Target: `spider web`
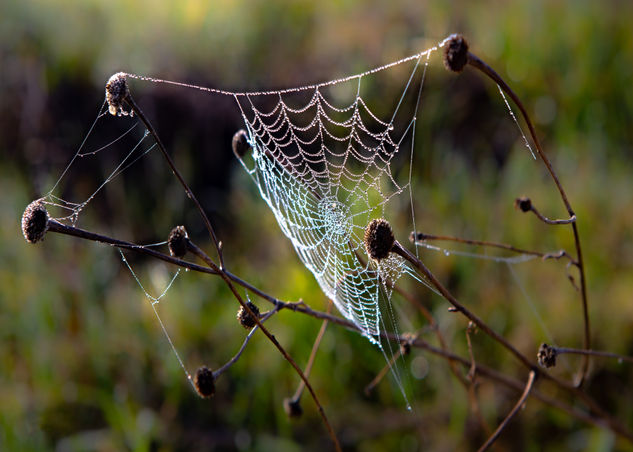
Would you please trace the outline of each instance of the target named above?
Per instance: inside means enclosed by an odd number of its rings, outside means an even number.
[[[364,230],[372,219],[384,217],[388,219],[387,206],[407,195],[413,229],[416,230],[411,183],[417,117],[430,56],[445,43],[441,42],[428,50],[363,73],[323,83],[274,91],[233,92],[130,74],[125,74],[131,78],[180,86],[233,97],[242,115],[251,151],[238,159],[250,176],[304,265],[314,276],[324,294],[333,301],[340,313],[355,324],[364,336],[379,347],[385,356],[394,354],[390,342],[384,340],[389,327],[398,330],[390,302],[392,290],[399,279],[407,274],[436,291],[400,257],[394,254],[378,262],[368,257],[363,240]],[[108,183],[157,147],[142,124],[134,117],[117,118],[122,128],[110,139],[96,143],[89,140],[96,126],[112,119],[104,102],[84,141],[56,183],[43,199],[67,214],[56,218],[76,225],[80,213]],[[108,152],[116,145],[129,150],[100,185],[82,202],[71,202],[55,195],[59,184],[71,167],[85,158]],[[124,262],[152,305],[161,327],[186,374],[192,380],[155,308],[176,278],[176,274],[159,297],[150,296],[123,255]],[[379,72],[401,81],[397,94],[374,99],[376,88],[375,78]],[[489,259],[511,265],[534,258],[527,255],[509,258],[452,251],[426,244],[415,244],[432,250],[469,257]],[[400,388],[404,392],[397,369],[392,369]],[[518,124],[510,106],[502,94],[512,118]],[[402,169],[408,158],[408,173]],[[527,149],[532,150],[521,130]],[[341,92],[351,93],[344,101]],[[158,243],[138,247],[165,245]]]
[[[380,335],[384,330],[381,297],[389,301],[392,286],[404,272],[412,272],[401,257],[392,255],[378,263],[368,258],[363,241],[364,230],[371,219],[385,217],[385,204],[410,188],[410,180],[399,184],[394,176],[391,164],[405,142],[412,144],[418,106],[430,52],[419,55],[390,117],[382,118],[371,109],[360,93],[365,74],[338,83],[355,85],[355,95],[350,103],[340,105],[328,99],[324,86],[307,87],[302,94],[310,100],[297,107],[290,106],[298,94],[281,92],[236,97],[241,109],[252,151],[240,161],[259,189],[260,195],[270,208],[283,232],[290,240],[303,264],[311,271],[326,296],[332,300],[342,315],[353,322],[370,341],[380,346]],[[257,106],[258,96],[277,96],[273,106],[266,109]],[[416,106],[402,122],[401,108],[407,99]],[[405,123],[396,128],[396,122]]]

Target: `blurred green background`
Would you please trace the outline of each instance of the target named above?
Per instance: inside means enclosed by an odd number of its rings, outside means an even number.
[[[0,450],[164,450],[321,450],[332,446],[311,400],[303,395],[304,416],[290,421],[283,411],[282,400],[293,393],[299,378],[265,338],[257,333],[239,362],[218,380],[215,398],[203,401],[194,394],[168,345],[145,296],[112,248],[53,234],[37,247],[23,241],[18,224],[25,205],[50,189],[85,136],[103,100],[104,81],[118,70],[240,91],[301,85],[356,73],[426,49],[455,31],[466,35],[474,51],[499,71],[525,102],[578,215],[587,268],[594,348],[633,355],[633,64],[632,3],[628,1],[420,2],[205,1],[160,2],[3,0],[0,22],[0,201],[2,205],[0,288]],[[431,60],[417,129],[414,180],[417,227],[426,232],[508,242],[542,251],[574,250],[568,227],[548,227],[512,208],[516,196],[527,195],[549,217],[565,217],[565,211],[541,163],[532,160],[494,85],[469,69],[457,76],[444,71],[438,51]],[[131,88],[217,227],[231,271],[283,300],[302,300],[323,311],[327,302],[231,153],[229,142],[241,122],[232,99],[134,81]],[[416,351],[400,364],[414,412],[408,413],[394,380],[385,380],[370,397],[362,389],[385,364],[379,351],[356,333],[329,326],[310,379],[346,451],[472,450],[488,436],[469,409],[468,395],[441,359]],[[534,262],[514,266],[421,251],[423,259],[462,301],[531,357],[544,341],[577,348],[583,345],[579,296],[567,281],[564,262]],[[201,246],[211,249],[196,213],[156,153],[112,183],[82,213],[80,226],[132,241],[164,240],[172,226],[183,223]],[[237,305],[219,279],[183,272],[158,308],[190,372],[203,364],[216,369],[237,351],[246,333],[235,320]],[[632,448],[608,431],[584,424],[532,399],[499,439],[499,450],[607,450]],[[633,425],[631,366],[594,359],[587,391],[624,424]],[[300,365],[305,365],[320,322],[291,312],[281,312],[267,324]],[[450,347],[466,356],[465,320],[447,312],[447,303],[420,286],[402,281],[434,313]],[[479,401],[484,421],[494,430],[518,395],[480,378]],[[70,175],[63,197],[82,200],[122,155],[113,155]],[[481,333],[472,337],[477,360],[524,380],[527,372]],[[174,269],[127,254],[149,292],[159,295]],[[393,298],[404,332],[425,326],[425,321],[400,298]],[[391,219],[398,238],[404,243],[411,229],[409,217]],[[580,361],[569,357],[553,371],[569,379]],[[388,91],[371,93],[372,102],[393,105]],[[547,394],[570,401],[549,386],[537,386]],[[427,331],[422,336],[435,344],[434,334]]]

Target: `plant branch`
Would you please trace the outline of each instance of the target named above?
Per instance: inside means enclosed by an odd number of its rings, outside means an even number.
[[[542,147],[538,138],[531,120],[522,102],[505,81],[488,65],[474,54],[468,52],[467,59],[467,63],[479,70],[494,81],[513,101],[518,107],[527,125],[538,154],[545,165],[557,188],[564,204],[570,217],[575,219],[575,214],[568,199],[567,195],[559,180],[559,179]],[[585,271],[581,245],[578,229],[576,220],[571,223],[574,239],[577,254],[576,259],[580,275],[580,288],[583,312],[584,330],[584,349],[591,349],[591,344],[590,323],[588,309],[588,302]],[[589,362],[588,358],[583,360],[581,372],[576,386],[581,386],[588,372]]]
[[[529,395],[536,377],[536,371],[530,371],[527,383],[526,383],[524,391],[512,410],[510,412],[495,431],[484,444],[479,448],[478,452],[483,452],[489,449],[499,436],[511,420],[522,407],[525,403]]]
[[[191,240],[186,239],[188,248],[207,263],[212,269],[216,271],[225,282],[239,303],[253,319],[257,325],[295,370],[302,380],[310,393],[317,407],[319,413],[331,439],[337,451],[342,451],[335,433],[315,392],[304,373],[294,360],[277,340],[262,324],[258,317],[243,300],[235,288],[232,280],[224,270],[220,268],[199,248]]]
[[[436,235],[413,231],[410,235],[410,241],[417,245],[429,240],[436,241],[450,241],[470,245],[497,248],[520,254],[529,255],[540,257],[544,260],[551,259],[559,259],[565,257],[575,264],[575,261],[566,251],[562,250],[555,252],[545,253],[532,250],[521,249],[511,245],[502,243],[486,241],[468,239],[452,236],[440,235]]]
[[[224,263],[223,259],[222,246],[217,237],[208,217],[202,207],[175,165],[155,130],[140,108],[128,92],[125,100],[133,111],[138,116],[154,139],[162,153],[173,173],[177,178],[183,187],[187,195],[194,203],[215,245],[220,261],[220,268],[224,268]]]

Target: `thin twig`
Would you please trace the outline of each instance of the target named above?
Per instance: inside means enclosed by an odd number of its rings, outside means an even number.
[[[319,347],[326,330],[328,324],[328,320],[324,319],[321,326],[314,343],[307,363],[304,372],[306,375],[306,377],[309,377],[316,355],[316,353]],[[298,403],[305,387],[303,380],[299,384],[296,391],[291,400],[293,402]],[[332,301],[328,300],[327,314],[331,314]]]
[[[479,448],[478,452],[483,452],[489,449],[489,448],[496,440],[505,428],[510,421],[523,406],[526,400],[529,395],[536,377],[536,371],[530,371],[527,383],[523,392],[521,396],[514,407],[502,422],[496,430],[483,445]]]
[[[536,147],[539,156],[545,165],[557,188],[564,204],[570,217],[575,217],[575,214],[569,201],[567,195],[558,178],[547,156],[544,152],[537,136],[531,120],[522,102],[505,81],[487,64],[475,55],[469,52],[468,55],[468,64],[479,70],[496,82],[499,87],[509,96],[518,107],[528,127],[530,135]],[[576,260],[580,275],[580,288],[583,312],[584,330],[584,349],[591,349],[591,344],[590,323],[588,309],[588,298],[587,293],[585,271],[580,239],[576,220],[571,223],[577,255]],[[589,366],[589,361],[587,357],[583,362],[580,376],[576,384],[580,388],[587,374]]]
[[[247,335],[244,340],[241,347],[235,355],[226,363],[215,371],[213,373],[214,379],[216,379],[236,362],[238,361],[246,347],[248,343],[258,328],[256,324]],[[263,323],[274,314],[279,311],[277,309],[273,309],[264,315],[261,319],[261,323]]]
[[[625,361],[633,363],[633,357],[624,355],[620,355],[615,353],[603,351],[591,350],[569,348],[559,347],[554,347],[557,354],[575,354],[584,355],[597,356],[616,359],[619,361]]]
[[[141,245],[113,238],[61,223],[53,219],[49,219],[48,224],[48,232],[58,233],[96,242],[108,244],[116,247],[135,251],[181,267],[200,272],[214,275],[218,275],[218,272],[210,268],[201,266],[154,250]]]
[[[224,268],[224,263],[221,243],[218,239],[207,215],[202,207],[175,165],[155,130],[140,108],[135,102],[129,92],[125,100],[134,112],[138,116],[154,139],[172,171],[183,187],[187,195],[193,202],[197,208],[200,215],[215,245],[220,261],[220,268]]]
[[[502,243],[486,241],[468,239],[452,236],[440,235],[436,235],[413,231],[410,236],[410,241],[418,245],[429,240],[438,241],[449,241],[471,245],[497,248],[520,254],[529,255],[540,257],[544,260],[551,259],[559,259],[564,257],[569,259],[573,264],[575,261],[566,251],[562,250],[555,252],[545,253],[532,250],[521,249],[511,245]]]
[[[539,212],[536,208],[532,206],[531,210],[539,219],[547,224],[552,225],[565,225],[575,223],[577,219],[576,215],[572,215],[569,219],[559,219],[553,220],[546,217]]]

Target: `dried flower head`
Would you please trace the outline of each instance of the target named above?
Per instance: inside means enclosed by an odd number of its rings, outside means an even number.
[[[203,398],[207,398],[213,396],[215,392],[215,378],[212,371],[208,368],[205,365],[197,369],[194,379],[194,383],[197,393]]]
[[[242,129],[234,134],[232,141],[232,148],[234,153],[237,157],[241,159],[251,148],[246,131]]]
[[[289,418],[296,418],[301,416],[303,412],[302,408],[300,404],[300,400],[295,400],[292,398],[286,398],[283,402],[284,406],[284,410]]]
[[[188,235],[184,226],[175,226],[171,231],[168,238],[168,247],[171,255],[178,258],[182,258],[186,254],[187,250],[187,245]]]
[[[372,259],[379,260],[386,258],[389,254],[394,244],[395,240],[389,221],[382,219],[375,219],[370,222],[365,230],[364,239],[365,246],[368,254]]]
[[[244,328],[249,329],[253,328],[256,324],[255,320],[242,305],[237,314],[237,318],[240,323]],[[259,318],[260,314],[259,308],[254,304],[248,300],[247,305],[252,312]]]
[[[49,215],[42,199],[34,201],[27,206],[23,214],[21,224],[22,232],[28,243],[35,243],[43,239],[44,236],[48,229]]]
[[[458,34],[452,34],[449,38],[444,47],[444,64],[447,69],[456,72],[461,72],[467,63],[468,61],[468,43],[462,35]]]
[[[538,363],[543,367],[547,368],[554,367],[556,364],[557,352],[556,348],[552,347],[545,343],[540,346],[537,356]]]
[[[106,98],[109,108],[109,112],[113,115],[127,115],[128,113],[123,110],[122,106],[124,101],[129,94],[129,88],[127,82],[126,73],[120,72],[111,76],[107,83],[105,88]]]
[[[515,207],[519,209],[523,212],[529,212],[532,208],[532,206],[530,198],[526,197],[520,197],[515,200]]]

